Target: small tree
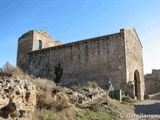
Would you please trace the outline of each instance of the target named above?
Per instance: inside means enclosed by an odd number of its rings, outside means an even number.
[[[63,69],[60,64],[59,62],[55,67],[54,65],[55,73],[56,76],[54,80],[55,83],[59,83],[63,73]]]
[[[5,65],[3,67],[2,71],[9,74],[13,73],[13,72],[15,69],[16,68],[7,61]]]

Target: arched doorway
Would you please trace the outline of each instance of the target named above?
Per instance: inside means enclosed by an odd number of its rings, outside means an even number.
[[[38,49],[42,49],[42,41],[40,40],[38,40]]]
[[[137,69],[134,73],[134,77],[135,91],[135,96],[137,99],[141,99],[140,85],[140,76],[138,71]]]

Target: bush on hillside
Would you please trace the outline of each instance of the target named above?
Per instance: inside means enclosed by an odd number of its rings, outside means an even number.
[[[90,104],[89,109],[95,112],[100,111],[101,110],[101,106],[97,103],[92,103],[94,104]]]
[[[88,88],[89,87],[97,88],[98,86],[98,84],[94,82],[90,82],[90,80],[87,84]]]
[[[70,106],[67,104],[69,103],[69,99],[67,99],[67,98],[63,93],[63,88],[59,86],[56,86],[54,82],[50,80],[42,79],[39,78],[32,80],[33,82],[36,86],[38,91],[37,100],[37,109],[51,109],[55,111],[60,111]],[[58,91],[58,94],[57,92],[55,93],[54,91]]]
[[[12,65],[8,62],[5,62],[7,63],[3,66],[2,71],[6,73],[11,74],[14,72],[15,68],[16,67]]]

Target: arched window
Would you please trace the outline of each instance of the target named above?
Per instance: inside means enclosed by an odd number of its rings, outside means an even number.
[[[40,40],[38,40],[38,49],[42,49],[42,41]]]

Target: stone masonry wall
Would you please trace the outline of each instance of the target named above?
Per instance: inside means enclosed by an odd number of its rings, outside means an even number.
[[[134,75],[136,70],[138,71],[140,79],[140,81],[138,81],[138,86],[139,84],[140,90],[138,91],[138,95],[140,95],[143,99],[144,93],[144,80],[143,63],[143,55],[142,46],[134,28],[129,28],[131,29],[126,29],[122,30],[124,31],[125,42],[125,46],[126,62],[126,78],[127,78],[126,82],[129,83],[127,82],[131,81],[135,84],[137,84],[133,81],[135,80]],[[134,91],[135,87],[133,90],[133,95],[135,94]]]
[[[18,43],[17,61],[17,66],[18,66],[24,70],[25,71],[28,66],[28,52],[34,51],[35,50],[39,50],[38,46],[38,42],[39,40],[42,41],[42,49],[45,48],[51,47],[54,46],[60,45],[63,43],[61,42],[52,40],[52,38],[50,34],[41,30],[34,30],[30,31],[24,34],[19,38]]]
[[[42,41],[42,49],[45,48],[51,47],[54,46],[63,44],[60,42],[59,43],[53,40],[52,39],[51,35],[46,32],[45,32],[41,30],[34,30],[36,31],[32,31],[34,32],[33,43],[33,47],[32,51],[39,49],[38,48],[38,43],[37,45],[39,39],[40,40]]]
[[[28,54],[27,53],[31,51],[32,51],[33,41],[33,31],[29,31],[28,33],[22,35],[18,40],[18,44],[17,59],[17,66],[18,66],[23,69],[23,70],[27,68],[28,64],[27,65],[28,61]]]
[[[149,74],[145,75],[145,89],[146,87],[145,92],[149,94],[153,94],[159,92],[160,92],[160,70],[152,70],[152,74]]]
[[[81,41],[67,44],[35,51],[29,53],[30,56],[29,67],[28,69],[31,74],[38,77],[45,77],[52,80],[55,78],[54,69],[54,67],[59,61],[62,66],[64,70],[63,71],[61,82],[62,83],[67,86],[78,83],[82,84],[86,84],[87,81],[96,81],[100,86],[105,87],[105,82],[109,80],[110,77],[112,80],[113,86],[117,88],[121,88],[123,82],[121,81],[125,81],[125,57],[124,42],[123,37],[121,33],[117,33],[111,35],[99,37],[91,39]]]
[[[63,44],[59,41],[53,41],[50,35],[46,32],[37,30],[31,31],[23,35],[19,38],[18,43],[17,65],[24,71],[37,77],[48,78],[46,79],[55,80],[55,67],[59,62],[63,69],[63,74],[61,79],[61,83],[66,86],[70,86],[74,84],[80,84],[84,85],[88,81],[94,81],[104,88],[110,78],[112,83],[115,89],[119,88],[124,90],[133,97],[135,97],[135,92],[139,98],[137,99],[143,99],[144,93],[144,80],[142,52],[142,46],[136,32],[134,28],[127,29],[123,29],[119,32],[114,34],[102,36],[75,42],[66,44]],[[138,93],[134,91],[136,87],[135,84],[135,74],[136,72],[136,77],[138,81],[136,85],[138,86]],[[42,43],[42,48],[38,49],[38,43],[39,39]]]

